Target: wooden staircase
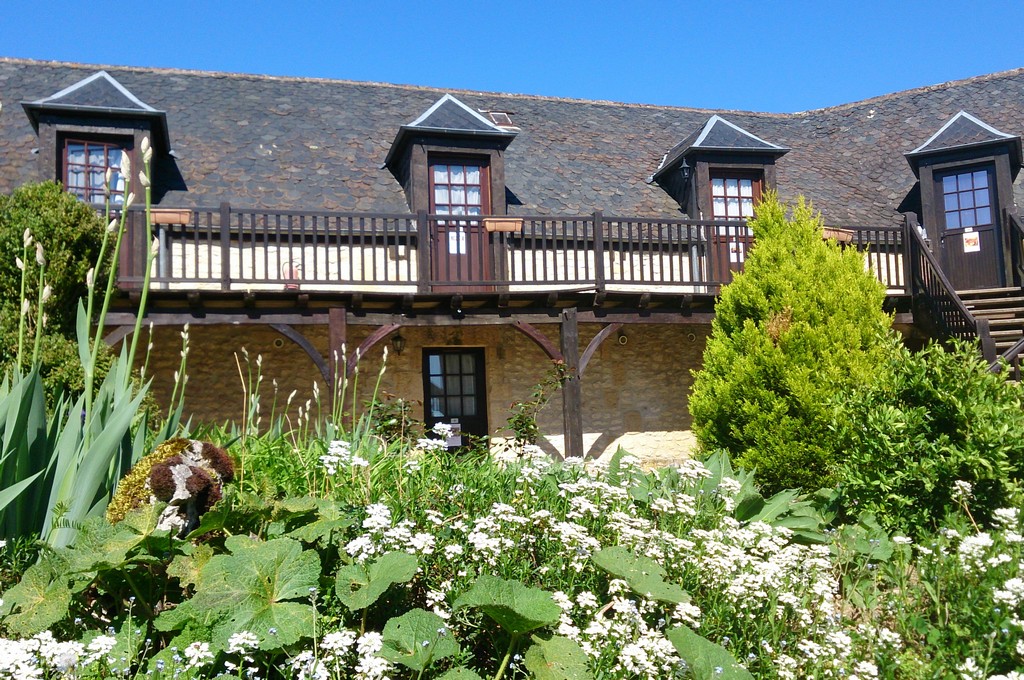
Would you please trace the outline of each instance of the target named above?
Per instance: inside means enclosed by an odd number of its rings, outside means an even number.
[[[974,317],[988,319],[992,335],[997,353],[1002,353],[1024,337],[1024,290],[1018,286],[1007,288],[979,289],[957,291],[957,294]]]

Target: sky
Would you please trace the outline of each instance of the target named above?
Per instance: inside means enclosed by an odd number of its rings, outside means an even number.
[[[4,0],[0,8],[0,56],[112,65],[141,66],[398,83],[458,90],[477,90],[726,110],[794,112],[846,103],[908,89],[1024,66],[1024,1],[864,0],[859,2],[747,0],[592,2],[450,0],[446,2],[255,0],[180,0],[173,2],[82,0]]]

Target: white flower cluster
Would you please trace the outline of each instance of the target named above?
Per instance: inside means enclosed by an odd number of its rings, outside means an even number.
[[[365,468],[369,466],[369,462],[365,459],[352,453],[351,448],[351,443],[343,440],[335,440],[330,442],[327,453],[319,457],[320,461],[328,475],[333,476],[340,470],[346,470],[352,468]]]

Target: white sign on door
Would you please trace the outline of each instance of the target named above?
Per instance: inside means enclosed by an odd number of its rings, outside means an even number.
[[[448,231],[448,242],[449,254],[458,255],[465,255],[467,252],[467,244],[466,231],[461,228]]]

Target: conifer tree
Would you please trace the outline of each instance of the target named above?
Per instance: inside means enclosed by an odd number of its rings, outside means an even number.
[[[760,204],[751,223],[755,239],[743,272],[722,290],[701,370],[697,371],[690,406],[696,437],[704,450],[726,449],[746,468],[755,468],[766,493],[799,486],[809,491],[833,484],[836,472],[836,439],[831,430],[837,394],[868,383],[892,344],[885,339],[891,332],[891,318],[883,310],[885,288],[866,267],[861,253],[823,238],[822,219],[801,198],[787,220],[787,208],[772,194]]]

